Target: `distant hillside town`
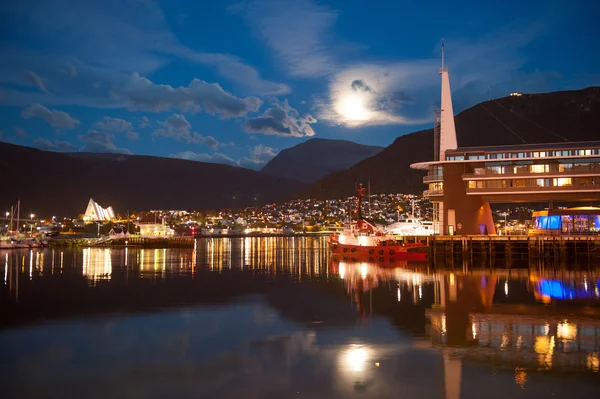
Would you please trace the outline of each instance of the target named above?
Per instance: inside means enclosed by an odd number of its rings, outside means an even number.
[[[350,218],[356,218],[357,199],[354,195],[343,199],[325,200],[307,199],[268,204],[264,206],[206,211],[156,209],[143,211],[114,210],[110,205],[104,207],[90,198],[86,206],[82,206],[84,213],[72,215],[68,217],[44,216],[31,214],[20,218],[20,231],[49,236],[63,235],[98,236],[204,236],[315,233],[333,231],[342,227],[343,223]],[[380,226],[385,226],[410,217],[425,221],[432,220],[432,204],[421,196],[409,194],[378,194],[367,197],[362,203],[363,214],[365,218]],[[511,209],[498,209],[495,214],[499,228],[513,234],[523,234],[530,226],[531,213],[537,209],[522,206]],[[16,215],[11,216],[7,210],[3,231],[16,230]]]

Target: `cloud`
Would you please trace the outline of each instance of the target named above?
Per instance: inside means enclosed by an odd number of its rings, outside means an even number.
[[[180,141],[193,144],[202,144],[206,145],[215,151],[219,147],[220,143],[212,136],[203,136],[195,132],[191,132],[191,125],[187,120],[184,115],[178,114],[174,114],[162,121],[157,122],[162,128],[157,129],[153,132],[153,136],[162,136],[171,138]]]
[[[34,140],[34,146],[39,149],[44,150],[58,152],[71,152],[75,151],[75,147],[70,143],[65,141],[55,140],[52,142],[48,140],[39,137]]]
[[[108,132],[115,133],[124,133],[127,138],[131,141],[139,139],[139,134],[133,130],[133,124],[123,119],[105,116],[102,120],[95,122],[92,126],[93,128]]]
[[[186,151],[176,154],[171,154],[169,158],[176,158],[202,162],[216,163],[242,167],[255,170],[259,170],[278,153],[277,149],[260,144],[251,149],[248,157],[242,157],[237,161],[222,153],[216,152],[212,154],[202,153],[196,153],[192,151]]]
[[[35,86],[41,91],[45,93],[47,90],[43,82],[41,77],[39,76],[34,72],[30,71],[26,71],[24,74],[24,79]]]
[[[139,134],[136,132],[132,131],[128,131],[124,133],[128,139],[132,141],[139,139]]]
[[[315,105],[319,119],[334,124],[339,124],[349,127],[359,127],[369,125],[404,124],[420,124],[428,122],[432,117],[435,90],[439,90],[439,79],[435,79],[435,72],[439,61],[433,59],[427,60],[388,64],[359,64],[350,66],[331,77],[328,98],[324,99],[315,98]]]
[[[39,117],[47,121],[50,125],[54,127],[73,128],[80,124],[78,120],[72,117],[68,113],[61,111],[51,110],[44,106],[40,104],[33,104],[23,110],[22,115],[23,119],[28,119],[34,117]]]
[[[15,128],[15,132],[18,136],[26,138],[30,137],[29,136],[23,129],[19,128]]]
[[[337,18],[337,13],[326,6],[317,4],[309,0],[270,1],[262,0],[252,0],[238,3],[230,7],[230,11],[241,14],[250,26],[255,29],[265,44],[273,50],[277,59],[283,63],[288,74],[299,77],[316,77],[325,75],[334,71],[337,63],[330,44],[332,40],[329,32]]]
[[[265,164],[276,156],[279,151],[277,149],[260,144],[260,145],[255,146],[251,149],[249,157],[243,157],[238,160],[238,165],[246,168],[258,170],[262,168]]]
[[[113,142],[114,138],[114,135],[109,133],[95,130],[90,130],[85,134],[79,136],[79,139],[85,142],[85,145],[81,148],[81,152],[115,153],[128,154],[132,154],[127,148],[117,148]]]
[[[134,129],[131,123],[127,121],[122,119],[105,116],[101,121],[94,123],[93,127],[97,129],[103,130],[108,132],[119,133],[125,132]]]
[[[146,77],[176,58],[193,63],[206,65],[251,94],[264,94],[275,95],[290,92],[288,85],[263,79],[257,70],[240,58],[229,54],[202,53],[181,44],[171,30],[164,13],[157,1],[130,1],[108,0],[96,3],[56,0],[51,2],[37,2],[34,8],[30,3],[16,3],[6,8],[5,19],[20,22],[12,27],[14,36],[19,39],[16,43],[45,43],[48,37],[54,37],[51,51],[40,51],[38,46],[17,45],[6,42],[0,44],[0,53],[11,55],[11,63],[0,63],[0,82],[18,86],[23,84],[23,71],[35,68],[37,73],[45,77],[39,81],[52,81],[52,92],[43,97],[34,92],[10,89],[5,97],[0,99],[0,104],[21,106],[37,102],[53,105],[83,105],[107,108],[119,108],[124,106],[109,95],[110,88],[127,80],[134,72]],[[33,80],[33,75],[28,75],[28,82],[39,87]],[[65,30],[62,21],[69,20],[69,29]]]
[[[176,46],[170,46],[164,51],[193,62],[200,63],[214,67],[218,74],[235,83],[241,86],[251,93],[263,95],[280,95],[290,93],[291,89],[288,85],[263,79],[256,69],[247,64],[240,58],[229,54],[211,53],[200,53],[188,48]]]
[[[186,151],[176,154],[172,154],[168,157],[202,162],[225,164],[233,166],[237,166],[237,162],[228,156],[222,153],[215,153],[211,154],[203,153],[195,153],[191,151]]]
[[[138,125],[141,128],[146,128],[151,126],[151,123],[147,116],[142,116]]]
[[[134,72],[124,85],[114,90],[113,94],[116,99],[125,101],[131,110],[146,110],[154,112],[162,112],[175,109],[184,112],[198,112],[201,108],[207,113],[227,118],[244,116],[249,112],[256,112],[262,103],[260,99],[253,97],[238,98],[223,90],[220,85],[208,83],[198,79],[193,79],[187,87],[183,86],[175,87],[168,85],[158,85]]]
[[[353,91],[358,92],[372,92],[372,89],[362,80],[355,80],[351,83],[351,87]]]
[[[65,72],[72,77],[77,77],[78,75],[77,67],[71,62],[66,62],[65,65]]]
[[[290,106],[287,100],[281,102],[275,98],[271,103],[271,107],[266,110],[263,114],[255,118],[247,118],[244,122],[243,127],[246,132],[251,133],[258,133],[291,137],[314,136],[315,132],[310,125],[318,121],[309,114],[300,117],[298,111]]]

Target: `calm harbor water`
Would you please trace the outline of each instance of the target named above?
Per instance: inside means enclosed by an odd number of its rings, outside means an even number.
[[[252,238],[197,240],[195,249],[88,248],[67,250],[0,251],[4,278],[0,299],[0,395],[5,398],[289,398],[479,398],[596,396],[600,389],[600,271],[596,264],[574,270],[539,267],[507,270],[464,267],[431,270],[424,264],[373,264],[332,259],[323,238]]]

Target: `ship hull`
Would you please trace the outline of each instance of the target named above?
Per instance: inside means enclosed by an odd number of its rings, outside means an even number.
[[[356,259],[367,260],[373,262],[378,261],[382,262],[392,260],[415,261],[428,261],[428,252],[427,247],[421,245],[409,244],[406,246],[399,244],[395,245],[375,246],[368,246],[347,244],[343,244],[336,240],[330,240],[328,244],[332,254],[338,257],[350,259]]]

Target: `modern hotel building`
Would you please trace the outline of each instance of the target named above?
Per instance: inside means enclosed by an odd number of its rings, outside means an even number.
[[[553,201],[584,202],[594,205],[600,204],[600,142],[570,142],[481,147],[458,147],[455,130],[448,72],[442,62],[441,72],[442,80],[441,110],[436,112],[434,131],[434,161],[411,164],[412,169],[427,170],[428,174],[422,179],[429,187],[424,193],[433,204],[434,222],[438,222],[440,234],[496,234],[489,203],[546,202],[552,207]]]

